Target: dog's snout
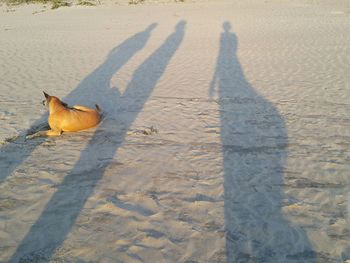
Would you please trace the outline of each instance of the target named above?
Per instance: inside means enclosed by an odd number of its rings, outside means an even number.
[[[46,101],[44,100],[43,99],[42,103],[45,107],[46,104]]]

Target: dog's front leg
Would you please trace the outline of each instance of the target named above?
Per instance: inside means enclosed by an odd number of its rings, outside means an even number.
[[[46,132],[45,135],[48,136],[58,136],[62,134],[62,131],[60,130],[54,130],[50,129],[52,130],[44,131]]]
[[[62,134],[62,131],[60,130],[46,130],[44,131],[40,131],[33,134],[29,135],[26,136],[26,139],[32,139],[36,137],[47,136],[58,136]]]

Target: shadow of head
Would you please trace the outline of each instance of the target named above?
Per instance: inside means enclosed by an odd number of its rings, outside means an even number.
[[[176,31],[184,31],[187,23],[185,20],[181,20],[181,21],[177,23],[176,27]]]
[[[226,21],[223,23],[223,30],[224,28],[225,32],[229,32],[230,31],[232,27],[230,22]]]
[[[146,29],[145,32],[150,32],[156,28],[158,24],[159,23],[154,23],[150,24]]]

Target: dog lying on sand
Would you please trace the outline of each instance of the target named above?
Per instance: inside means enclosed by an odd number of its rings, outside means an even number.
[[[48,122],[51,130],[40,131],[28,137],[47,136],[56,136],[60,135],[64,132],[74,132],[84,130],[98,125],[101,120],[101,111],[100,107],[96,103],[96,110],[83,106],[77,105],[70,107],[65,103],[55,96],[51,96],[44,92],[45,98],[43,102],[49,109],[49,115]]]

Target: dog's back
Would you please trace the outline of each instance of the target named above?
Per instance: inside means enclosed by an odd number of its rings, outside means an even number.
[[[61,102],[58,98],[52,96],[52,97],[49,103],[50,113],[48,121],[51,129],[54,130],[59,130],[63,132],[73,132],[82,130],[90,128],[95,126],[101,121],[100,109],[97,105],[97,110],[92,109],[82,106],[77,105],[71,108],[65,104]]]

